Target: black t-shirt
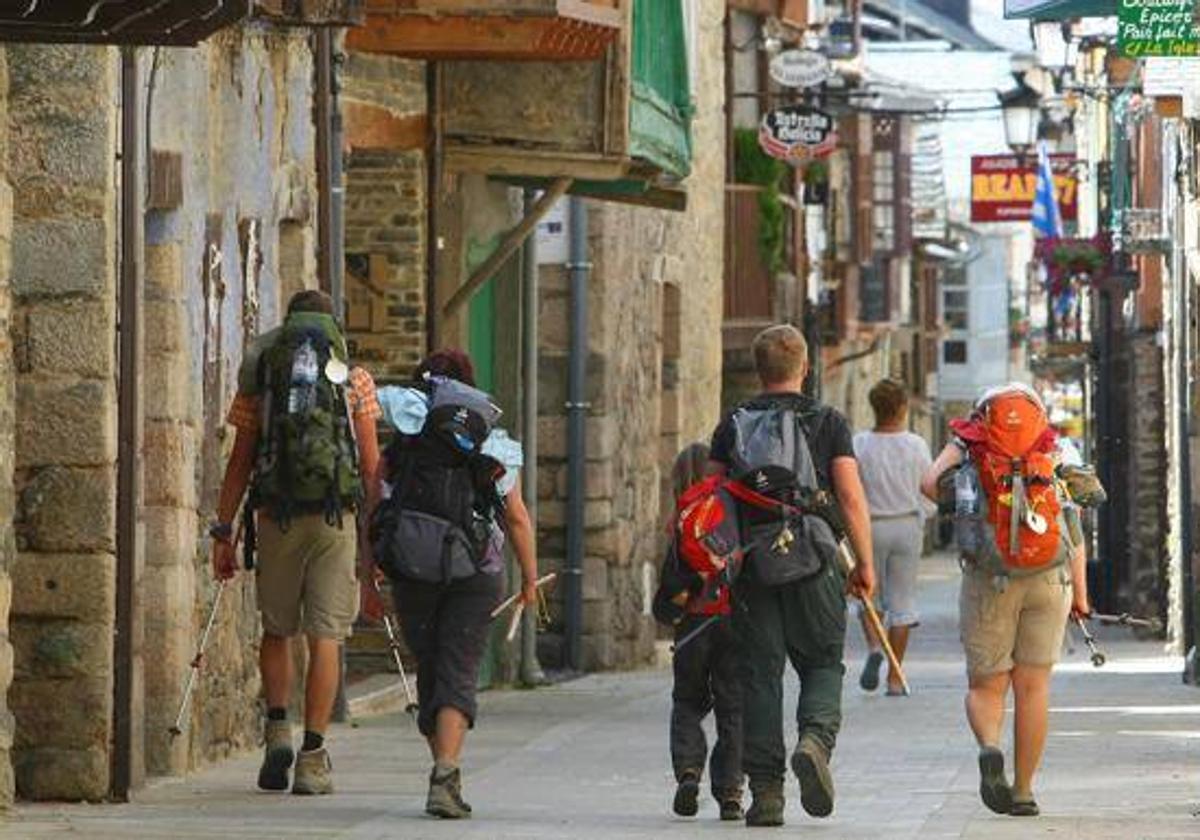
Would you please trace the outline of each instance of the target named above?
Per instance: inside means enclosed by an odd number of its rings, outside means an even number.
[[[764,394],[742,404],[742,407],[769,408],[792,408],[804,424],[819,484],[825,491],[832,492],[831,466],[834,459],[842,457],[854,458],[853,435],[849,422],[840,412],[805,395],[797,394]],[[712,438],[710,459],[727,466],[732,463],[732,450],[734,443],[734,427],[727,415],[717,427]]]

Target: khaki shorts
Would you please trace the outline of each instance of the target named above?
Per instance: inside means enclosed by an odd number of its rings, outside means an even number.
[[[960,636],[965,650],[968,674],[982,676],[1010,671],[1015,664],[1034,666],[1051,666],[1059,660],[1071,601],[1070,579],[1067,566],[1060,566],[1026,577],[1011,576],[1004,591],[998,591],[992,575],[968,569],[964,571],[960,595]]]
[[[341,640],[348,636],[358,611],[358,587],[356,575],[357,544],[355,522],[352,514],[346,515],[343,529],[328,525],[320,514],[294,517],[284,532],[273,519],[260,515],[258,521],[257,603],[261,613],[264,633],[288,638],[302,631],[307,635]]]

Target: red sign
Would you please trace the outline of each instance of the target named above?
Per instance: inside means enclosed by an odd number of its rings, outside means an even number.
[[[1037,158],[1022,160],[1012,155],[972,156],[971,222],[1022,222],[1031,220],[1037,177]],[[1074,171],[1075,156],[1068,154],[1056,154],[1050,156],[1061,217],[1064,222],[1077,220],[1077,182]]]

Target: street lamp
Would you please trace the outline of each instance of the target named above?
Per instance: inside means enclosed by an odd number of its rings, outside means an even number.
[[[1031,153],[1036,143],[1040,111],[1041,95],[1026,83],[1023,74],[1013,73],[1017,85],[1014,89],[998,94],[1002,111],[1007,145],[1018,157],[1025,158]]]

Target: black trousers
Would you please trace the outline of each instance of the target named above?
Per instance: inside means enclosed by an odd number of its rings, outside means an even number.
[[[753,574],[743,574],[735,584],[734,626],[741,655],[739,662],[745,700],[743,768],[752,781],[774,782],[783,778],[786,770],[783,718],[783,674],[789,660],[801,683],[796,717],[800,734],[813,736],[832,752],[841,724],[842,684],[845,670],[843,658],[846,623],[845,577],[829,563],[821,572],[806,580],[775,587],[759,584]]]
[[[442,707],[449,706],[463,713],[473,727],[477,711],[476,695],[479,667],[486,648],[491,624],[490,613],[501,600],[504,584],[502,575],[481,573],[449,584],[437,584],[403,578],[394,578],[392,585],[396,610],[408,647],[417,660],[418,728],[427,738],[435,733],[437,714]]]
[[[674,659],[674,681],[670,736],[673,767],[677,781],[689,770],[701,777],[706,763],[710,763],[710,779],[713,795],[719,799],[742,789],[742,699],[735,637],[728,617],[719,620],[676,652]],[[717,739],[710,758],[702,722],[710,711],[715,711]],[[707,616],[687,616],[675,629],[677,642],[705,621]]]

